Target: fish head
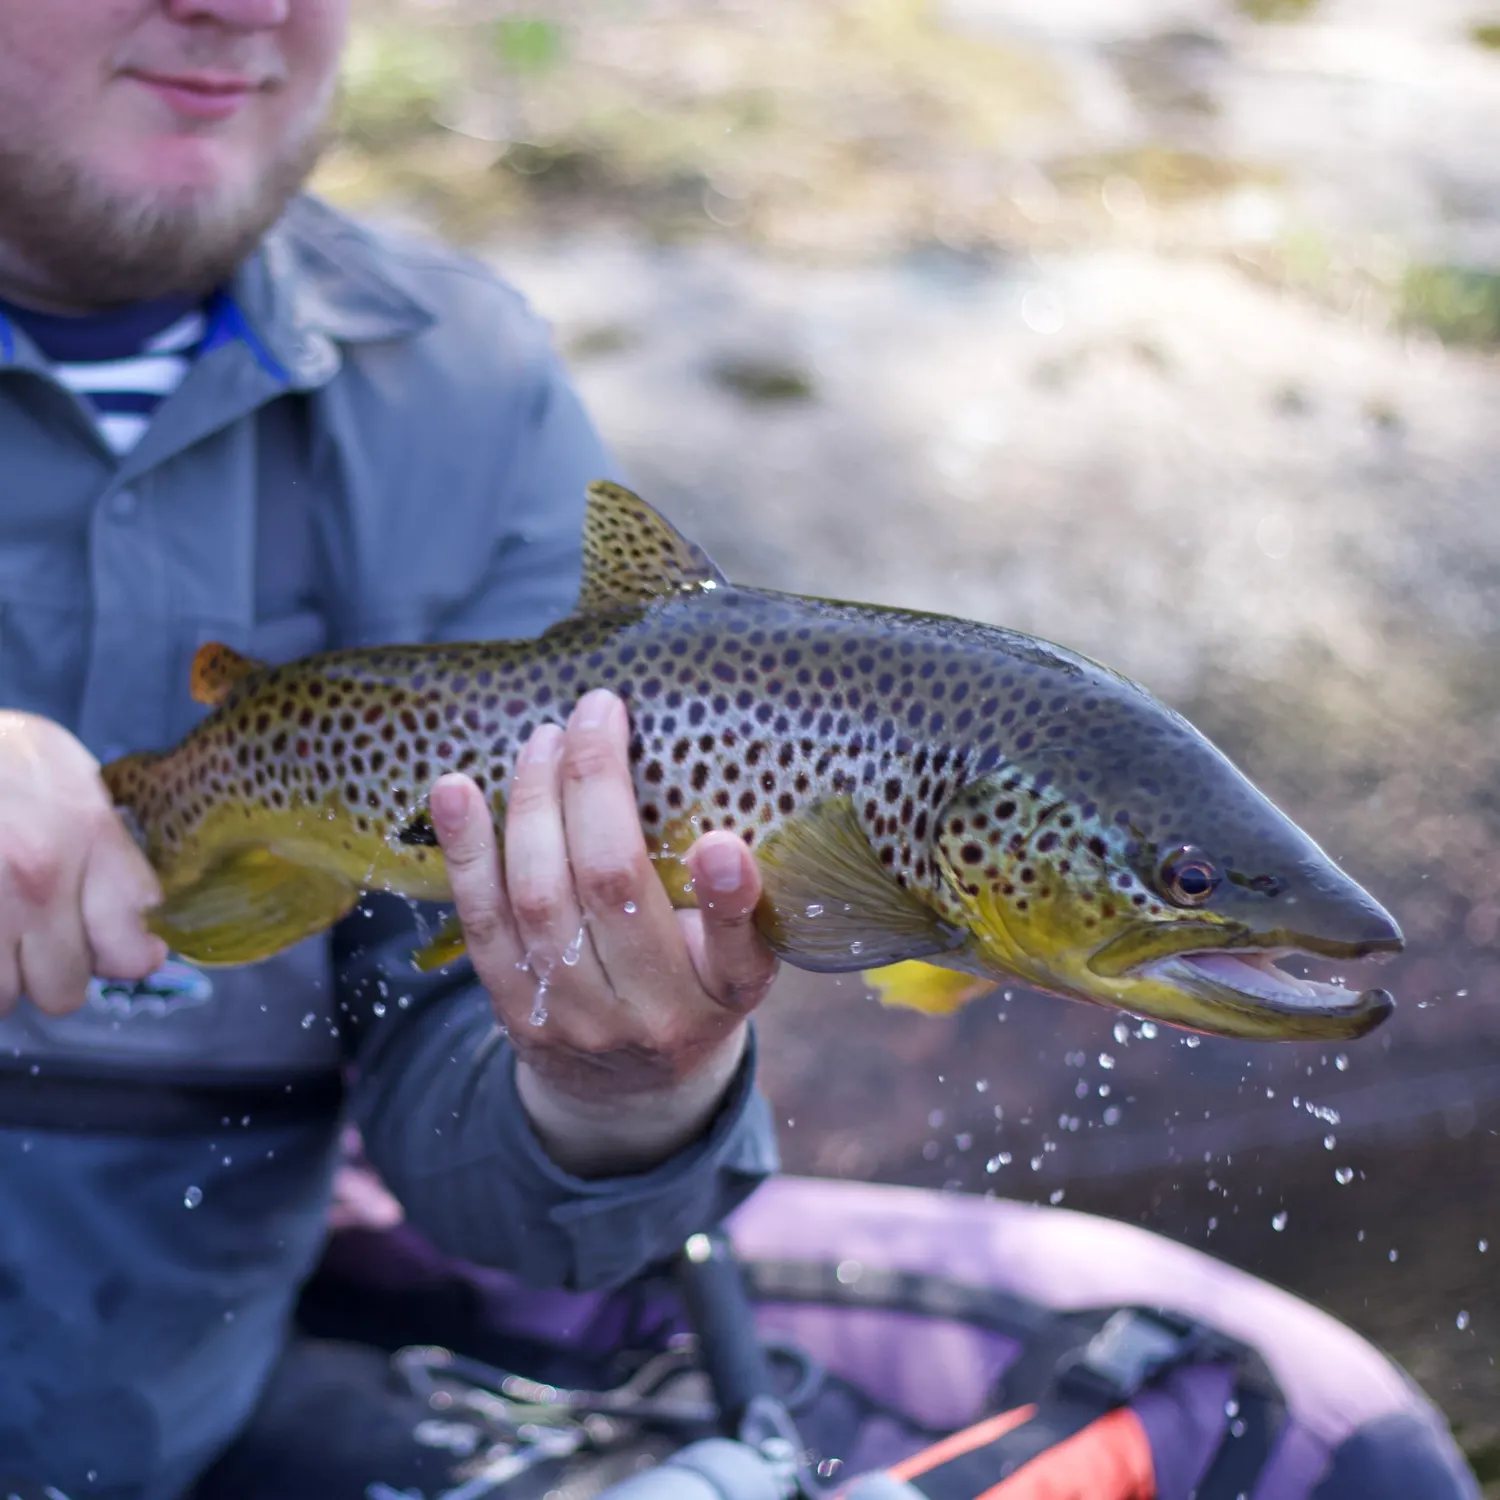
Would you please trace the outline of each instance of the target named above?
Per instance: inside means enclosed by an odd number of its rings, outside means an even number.
[[[1387,991],[1297,978],[1277,964],[1290,956],[1353,960],[1400,951],[1403,938],[1394,918],[1191,725],[1124,680],[1087,693],[1073,736],[1017,765],[998,765],[963,786],[938,818],[934,854],[946,911],[969,934],[965,957],[984,973],[1021,978],[1035,987],[1207,1034],[1266,1040],[1353,1039],[1388,1018],[1395,1005]]]

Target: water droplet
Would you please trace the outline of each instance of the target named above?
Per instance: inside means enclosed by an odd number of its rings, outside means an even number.
[[[1283,1231],[1287,1224],[1289,1216],[1286,1210],[1282,1210],[1273,1215],[1271,1222],[1273,1229],[1277,1232]]]
[[[864,944],[859,940],[853,940],[849,946],[850,955],[857,956],[862,952]]]
[[[819,1460],[816,1471],[819,1478],[828,1479],[834,1477],[843,1465],[843,1460],[835,1457]]]
[[[836,1268],[836,1278],[841,1284],[848,1285],[858,1282],[863,1272],[863,1268],[860,1262],[856,1260],[850,1259],[839,1262]]]
[[[1481,1238],[1478,1242],[1477,1248],[1480,1253],[1486,1253],[1488,1248],[1488,1240]]]
[[[1346,1054],[1340,1053],[1335,1056],[1335,1066],[1338,1071],[1347,1071],[1348,1067],[1348,1058]]]
[[[1395,1263],[1398,1259],[1398,1251],[1393,1247],[1388,1253],[1388,1259],[1391,1263]]]
[[[973,1141],[972,1135],[966,1132],[955,1135],[955,1146],[960,1151],[966,1151],[971,1148]]]
[[[633,915],[638,911],[637,903],[631,900],[627,900],[623,905],[622,911],[627,915]]]
[[[1182,1037],[1182,1045],[1190,1049],[1197,1049],[1201,1044],[1201,1038],[1193,1033]]]
[[[1158,1035],[1158,1028],[1155,1023],[1148,1020],[1140,1023],[1139,1035],[1144,1039],[1148,1040],[1153,1039]]]
[[[825,908],[821,903],[809,903],[805,909],[805,915],[807,918],[814,919],[822,915]]]
[[[186,1208],[193,1209],[200,1205],[203,1199],[202,1189],[195,1185],[191,1185],[185,1190],[183,1202]]]
[[[976,1081],[975,1086],[975,1091],[982,1094],[988,1091],[989,1083],[988,1079],[981,1079]]]
[[[408,1008],[411,1003],[412,998],[410,994],[402,994],[397,1001],[398,1008],[403,1009]]]
[[[546,979],[539,979],[533,1000],[533,1006],[528,1019],[530,1026],[537,1027],[544,1025],[549,1016],[546,1001],[548,990],[548,983]]]
[[[375,1001],[372,1006],[373,1014],[378,1018],[386,1014],[387,1007],[382,1001]]]
[[[1065,1190],[1060,1188],[1050,1194],[1049,1199],[1049,1203],[1054,1206],[1058,1205],[1063,1201],[1065,1194]]]
[[[1470,1316],[1467,1310],[1460,1310],[1457,1315],[1455,1320],[1456,1326],[1460,1331],[1466,1330],[1469,1326],[1470,1320]]]
[[[986,1174],[993,1175],[1003,1167],[1009,1165],[1013,1158],[1011,1152],[1000,1152],[986,1162],[985,1168]]]
[[[1232,1419],[1238,1416],[1240,1410],[1238,1401],[1232,1397],[1225,1401],[1224,1411],[1226,1418]]]
[[[1117,1022],[1113,1028],[1113,1033],[1115,1041],[1120,1045],[1127,1045],[1129,1038],[1129,1031],[1127,1025],[1123,1022]]]
[[[310,1029],[314,1023],[315,1017],[313,1013],[309,1012],[302,1018],[301,1025],[302,1029]]]
[[[1121,1116],[1121,1110],[1116,1106],[1108,1106],[1103,1113],[1103,1121],[1106,1126],[1112,1126],[1118,1123]]]
[[[1098,1056],[1098,1064],[1101,1069],[1108,1070],[1113,1069],[1115,1065],[1115,1060],[1113,1056],[1107,1053],[1101,1052]]]
[[[944,1112],[940,1110],[934,1110],[929,1113],[927,1121],[929,1128],[936,1129],[941,1127],[945,1118]]]
[[[1336,1182],[1342,1185],[1346,1185],[1354,1178],[1354,1168],[1345,1166],[1337,1169],[1334,1174]]]
[[[1039,1171],[1043,1163],[1044,1159],[1042,1155],[1032,1156],[1030,1163],[1030,1167],[1033,1172]]]
[[[579,963],[586,934],[585,927],[581,924],[578,931],[565,948],[561,956],[562,962],[566,967],[574,967]]]
[[[1323,1144],[1325,1149],[1330,1151],[1334,1149],[1337,1140],[1333,1134],[1329,1134],[1324,1137]]]

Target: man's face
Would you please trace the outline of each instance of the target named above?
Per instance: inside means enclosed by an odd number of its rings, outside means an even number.
[[[0,289],[38,304],[81,309],[205,287],[227,275],[273,220],[313,164],[333,87],[346,24],[348,0],[0,0]]]

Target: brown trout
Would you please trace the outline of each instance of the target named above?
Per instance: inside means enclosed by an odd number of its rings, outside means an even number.
[[[732,829],[756,854],[766,887],[756,920],[769,945],[795,967],[866,972],[885,1001],[943,1013],[1006,980],[1206,1033],[1261,1039],[1355,1038],[1393,1010],[1390,994],[1295,978],[1276,962],[1291,955],[1346,960],[1399,951],[1403,940],[1394,919],[1187,722],[1131,681],[1076,653],[1017,632],[956,618],[733,586],[701,551],[628,490],[603,482],[590,486],[581,588],[574,613],[533,640],[342,649],[271,667],[210,644],[194,659],[191,692],[214,709],[174,749],[125,756],[103,770],[116,804],[133,818],[165,893],[148,924],[183,957],[206,966],[255,962],[330,927],[371,890],[442,902],[452,895],[425,803],[433,780],[450,769],[469,773],[488,798],[499,830],[517,750],[541,722],[562,722],[587,689],[611,688],[627,702],[640,821],[660,877],[677,907],[696,901],[682,856],[702,831]],[[431,968],[463,954],[462,932],[453,920],[414,960]]]

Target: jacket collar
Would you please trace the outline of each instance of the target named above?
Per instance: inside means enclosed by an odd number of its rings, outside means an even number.
[[[298,196],[232,280],[231,297],[246,325],[236,330],[261,346],[298,387],[322,385],[339,366],[337,345],[397,339],[417,334],[436,322],[436,314],[409,288],[393,255],[362,228],[313,197]]]
[[[435,323],[435,314],[407,285],[397,261],[372,235],[309,195],[298,195],[231,280],[229,299],[217,298],[216,319],[227,319],[223,331],[246,338],[267,371],[296,387],[307,388],[324,383],[340,366],[337,345],[403,338],[420,332]],[[45,369],[45,363],[22,332],[0,316],[0,367]]]

